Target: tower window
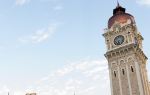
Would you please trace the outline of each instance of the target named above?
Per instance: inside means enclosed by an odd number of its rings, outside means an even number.
[[[134,72],[134,70],[132,66],[131,67],[131,71]]]
[[[123,68],[122,70],[123,76],[125,73],[124,69]]]
[[[114,75],[116,78],[116,72],[114,70]]]

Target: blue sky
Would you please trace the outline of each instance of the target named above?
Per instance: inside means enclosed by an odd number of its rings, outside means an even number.
[[[112,16],[112,11],[116,6],[116,0],[1,0],[0,7],[0,74],[1,75],[0,82],[0,95],[7,95],[8,90],[11,95],[23,95],[28,92],[36,92],[40,95],[73,95],[74,91],[75,91],[77,95],[101,95],[110,95],[109,84],[109,80],[106,60],[103,55],[106,52],[104,38],[102,37],[103,29],[107,27],[107,23],[108,19]],[[150,57],[149,30],[150,4],[150,0],[120,0],[120,4],[128,10],[126,11],[134,16],[139,30],[145,39],[144,42],[144,50],[148,58]],[[150,70],[150,65],[148,65],[148,69]]]

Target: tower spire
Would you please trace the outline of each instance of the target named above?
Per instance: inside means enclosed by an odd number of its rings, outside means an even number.
[[[117,7],[121,6],[120,5],[118,0],[117,1]]]

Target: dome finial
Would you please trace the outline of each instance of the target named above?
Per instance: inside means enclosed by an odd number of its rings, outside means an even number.
[[[118,0],[117,1],[117,7],[121,6],[120,5]]]

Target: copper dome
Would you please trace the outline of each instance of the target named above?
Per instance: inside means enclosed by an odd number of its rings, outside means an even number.
[[[108,24],[108,28],[111,28],[114,23],[117,22],[121,24],[126,23],[129,19],[132,24],[135,23],[134,18],[133,16],[125,12],[125,8],[124,8],[119,5],[113,10],[113,16],[109,19]]]

